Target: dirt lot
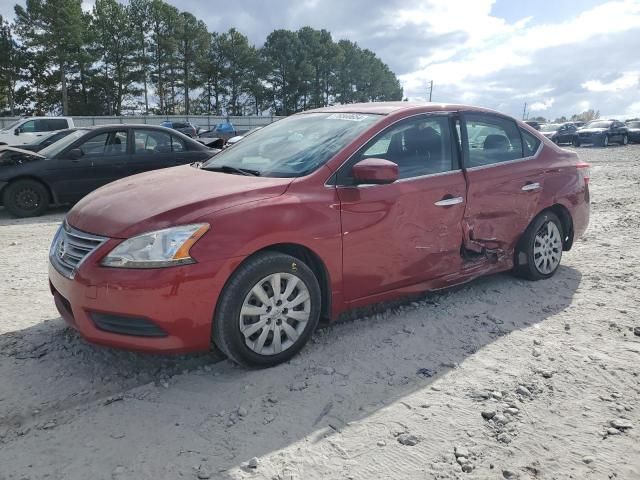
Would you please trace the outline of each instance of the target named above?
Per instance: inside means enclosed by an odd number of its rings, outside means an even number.
[[[640,479],[640,145],[621,147],[579,149],[581,157],[592,164],[592,220],[587,234],[563,259],[563,266],[552,280],[533,283],[518,280],[505,273],[375,314],[319,330],[308,347],[290,363],[265,371],[247,371],[211,355],[176,357],[146,356],[90,346],[61,323],[48,291],[46,269],[48,245],[64,209],[35,220],[12,220],[0,209],[0,369],[0,479],[313,479],[514,478],[529,479]]]

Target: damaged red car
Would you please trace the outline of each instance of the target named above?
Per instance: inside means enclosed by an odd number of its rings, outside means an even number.
[[[157,352],[206,351],[214,343],[233,360],[244,365],[269,366],[288,360],[305,345],[321,318],[333,319],[346,310],[419,292],[444,288],[495,272],[508,271],[534,281],[555,275],[563,254],[586,229],[589,217],[588,165],[581,163],[576,154],[558,147],[529,126],[497,112],[468,106],[398,102],[338,106],[297,114],[264,128],[206,162],[146,173],[116,181],[86,196],[70,211],[51,244],[49,274],[51,290],[62,317],[89,341],[114,347]]]

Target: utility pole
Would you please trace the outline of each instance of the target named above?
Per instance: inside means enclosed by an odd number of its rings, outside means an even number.
[[[433,80],[431,80],[429,84],[429,102],[433,101],[432,100],[433,84]]]
[[[524,104],[522,120],[526,120],[526,115],[527,103],[525,102]]]

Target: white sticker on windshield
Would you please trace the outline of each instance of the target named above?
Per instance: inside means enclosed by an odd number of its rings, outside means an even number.
[[[353,121],[360,122],[370,117],[362,114],[351,113],[336,113],[327,117],[327,119],[345,120],[349,121]]]

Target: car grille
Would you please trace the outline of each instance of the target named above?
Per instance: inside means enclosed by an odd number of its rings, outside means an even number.
[[[107,240],[107,238],[83,232],[75,229],[68,225],[65,220],[60,227],[53,240],[50,251],[49,256],[51,263],[58,272],[68,278],[72,279],[77,269],[86,258],[96,249]]]

